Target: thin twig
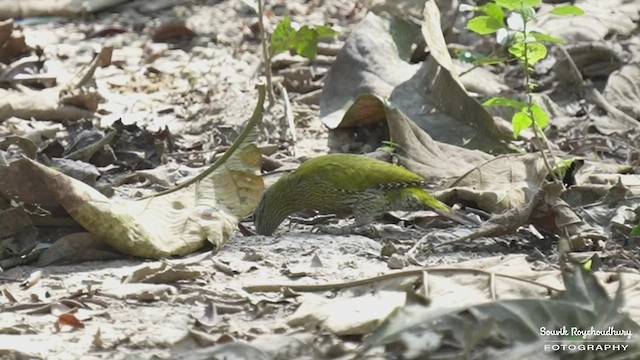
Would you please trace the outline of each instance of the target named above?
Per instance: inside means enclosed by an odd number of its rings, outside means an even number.
[[[284,101],[286,126],[282,126],[283,129],[289,128],[291,135],[291,139],[293,147],[292,154],[295,158],[297,151],[297,136],[293,113],[291,105],[286,88],[282,84],[278,83],[276,85],[279,91],[282,95]],[[284,135],[286,135],[286,129],[284,130]],[[286,138],[286,136],[281,137]]]
[[[273,86],[272,81],[271,58],[267,42],[267,38],[264,25],[264,7],[263,0],[257,0],[258,6],[258,16],[261,41],[262,48],[264,60],[266,82],[267,88],[268,97],[270,106],[273,106],[275,103],[275,99]]]
[[[316,292],[345,289],[359,286],[372,284],[377,282],[399,278],[423,275],[424,272],[435,273],[458,273],[479,274],[504,278],[519,281],[530,284],[543,287],[552,292],[561,292],[562,290],[549,285],[544,284],[534,281],[506,274],[501,274],[481,269],[465,268],[444,267],[442,268],[431,268],[415,269],[391,273],[369,278],[340,283],[320,284],[316,285],[310,284],[273,284],[251,285],[243,287],[246,292],[279,292],[285,287],[297,292]]]
[[[555,183],[561,183],[554,170],[545,153],[545,148],[550,152],[552,159],[554,158],[545,136],[541,132],[541,130],[538,125],[532,111],[532,106],[533,102],[530,84],[531,81],[530,76],[530,71],[528,61],[528,43],[524,42],[524,62],[525,86],[525,90],[527,101],[527,111],[529,116],[532,121],[532,126],[535,137],[544,148],[540,151],[545,166],[552,177]],[[527,28],[527,22],[526,15],[520,10],[520,15],[523,20],[523,33],[525,40],[528,35]]]

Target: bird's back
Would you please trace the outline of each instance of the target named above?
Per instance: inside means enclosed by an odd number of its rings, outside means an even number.
[[[325,184],[341,190],[357,192],[377,188],[384,189],[396,187],[419,186],[424,182],[422,177],[402,167],[364,156],[349,154],[330,154],[305,161],[295,172],[310,182]]]

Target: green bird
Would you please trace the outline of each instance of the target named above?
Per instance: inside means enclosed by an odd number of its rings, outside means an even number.
[[[287,216],[305,210],[313,210],[327,214],[335,214],[340,217],[354,215],[356,226],[363,226],[371,223],[386,212],[400,210],[405,211],[432,210],[455,221],[467,225],[476,224],[465,216],[457,214],[454,210],[431,195],[424,188],[424,179],[406,168],[364,156],[351,154],[329,154],[305,161],[293,172],[283,176],[264,192],[254,214],[255,225],[257,233],[263,235],[271,235]]]

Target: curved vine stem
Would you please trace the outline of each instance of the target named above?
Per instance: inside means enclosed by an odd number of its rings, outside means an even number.
[[[260,292],[279,292],[286,288],[299,292],[316,292],[347,289],[358,286],[368,285],[383,281],[407,277],[419,276],[425,273],[440,274],[460,273],[465,274],[479,274],[491,277],[502,278],[523,282],[531,285],[543,287],[552,293],[557,293],[562,291],[562,289],[531,280],[507,274],[497,273],[486,270],[471,268],[438,267],[432,268],[413,269],[385,274],[369,278],[361,279],[339,283],[315,284],[269,284],[247,285],[242,288],[249,293]]]
[[[157,193],[141,197],[138,200],[146,199],[154,196],[165,195],[180,190],[200,181],[208,176],[227,161],[233,154],[245,141],[255,126],[262,120],[264,108],[264,103],[266,95],[265,85],[261,83],[256,86],[258,93],[258,101],[251,117],[238,137],[230,147],[224,152],[222,156],[215,161],[212,165],[196,176],[170,189]]]
[[[264,0],[257,0],[258,12],[258,21],[260,33],[261,41],[261,45],[263,53],[264,60],[265,72],[267,91],[269,102],[270,107],[275,104],[275,99],[274,90],[272,82],[271,55],[268,46],[264,24]]]

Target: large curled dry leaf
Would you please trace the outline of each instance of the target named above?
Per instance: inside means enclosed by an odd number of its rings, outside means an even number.
[[[175,192],[137,201],[124,200],[108,201],[94,197],[89,201],[76,203],[71,209],[65,206],[71,215],[89,231],[106,238],[109,243],[120,251],[142,257],[158,258],[176,255],[186,255],[202,247],[205,241],[210,242],[217,250],[224,245],[241,219],[253,211],[263,190],[262,180],[256,173],[260,167],[260,154],[256,147],[252,145],[238,151],[237,156],[232,157],[223,167],[198,183]]]
[[[222,167],[201,181],[178,191],[141,200],[109,199],[88,185],[38,163],[26,159],[15,161],[9,167],[0,168],[1,185],[4,190],[14,194],[19,191],[20,195],[27,190],[10,191],[17,188],[38,184],[43,192],[48,194],[48,198],[30,198],[32,204],[46,202],[47,206],[61,205],[77,222],[90,232],[99,237],[121,252],[141,257],[154,258],[188,254],[202,247],[206,240],[219,249],[226,242],[241,218],[252,212],[263,189],[262,179],[256,173],[260,167],[260,154],[255,146],[251,145],[240,150]],[[31,178],[31,183],[24,178]]]
[[[37,204],[56,213],[61,207],[86,229],[123,253],[150,258],[186,255],[200,248],[208,241],[216,250],[224,245],[241,219],[253,211],[264,188],[262,178],[258,175],[261,165],[261,154],[255,145],[243,143],[255,124],[261,119],[264,100],[264,86],[260,86],[258,103],[251,119],[238,139],[216,163],[197,177],[196,181],[190,181],[175,189],[141,200],[109,199],[90,186],[43,165],[27,159],[22,159],[0,168],[0,188],[5,197],[31,204]]]
[[[539,154],[510,154],[494,158],[475,168],[456,180],[447,191],[458,200],[462,200],[476,203],[480,209],[492,213],[502,213],[510,209],[526,204],[541,187],[548,173],[542,158]]]
[[[398,157],[402,165],[424,177],[428,181],[439,181],[458,177],[493,158],[492,155],[476,150],[471,150],[436,141],[415,123],[408,118],[399,110],[384,106],[391,142],[397,145],[401,151],[397,151]]]
[[[421,65],[409,64],[407,53],[412,41],[419,41],[420,31],[397,19],[385,20],[370,13],[348,38],[327,76],[321,100],[321,114],[323,122],[331,129],[342,128],[365,127],[383,123],[386,119],[385,106],[398,109],[436,140],[450,144],[489,151],[506,150],[504,142],[510,136],[508,131],[502,131],[488,112],[474,99],[469,96],[455,73],[440,27],[440,22],[437,7],[429,0],[425,7],[422,37],[426,40],[432,55]]]
[[[555,233],[568,239],[572,250],[583,250],[595,240],[606,240],[607,236],[603,232],[584,222],[564,200],[560,198],[564,191],[563,185],[555,183],[544,183],[528,202],[524,203],[499,214],[495,214],[478,228],[468,234],[451,241],[446,241],[435,246],[443,246],[475,239],[482,237],[494,237],[513,233],[521,226],[531,223],[539,229],[544,230],[549,233]]]

